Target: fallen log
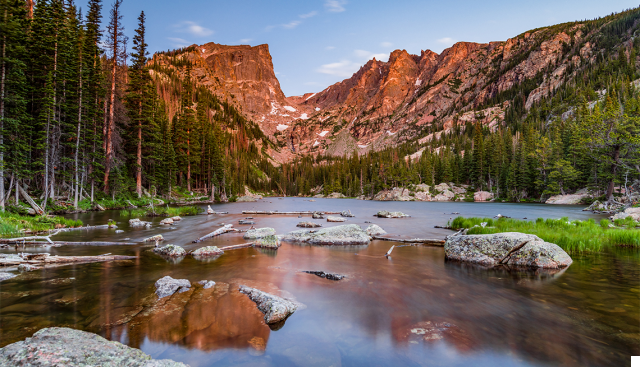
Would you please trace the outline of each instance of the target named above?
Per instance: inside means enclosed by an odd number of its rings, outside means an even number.
[[[34,210],[37,214],[41,215],[44,214],[44,210],[38,205],[35,202],[22,187],[19,184],[15,186],[21,195],[29,204]]]
[[[81,230],[85,230],[102,229],[109,229],[109,225],[99,225],[95,226],[76,227],[72,228],[62,228],[55,230],[61,232],[65,232]]]
[[[52,246],[56,247],[68,245],[81,245],[85,246],[89,245],[98,246],[132,245],[136,245],[139,243],[121,242],[104,242],[100,241],[86,242],[76,242],[54,241],[51,243],[43,241],[11,241],[7,242],[5,239],[0,239],[0,247],[7,247],[17,245],[41,245]]]
[[[376,236],[371,237],[375,240],[390,241],[395,242],[406,243],[417,244],[421,244],[435,246],[444,246],[445,240],[429,239],[421,239],[417,238],[411,239],[401,239],[384,237]]]
[[[209,213],[205,212],[203,213],[198,213],[198,215],[205,215],[222,214],[230,214],[227,212],[217,212]]]
[[[246,248],[255,246],[254,245],[254,243],[246,243],[244,244],[234,245],[223,247],[222,247],[219,249],[225,251],[229,250],[232,250]]]
[[[125,260],[138,258],[135,256],[107,255],[93,256],[51,256],[47,253],[43,253],[39,254],[23,254],[19,255],[9,254],[0,254],[0,266],[14,266],[22,264],[37,265],[63,264],[95,262],[101,262],[117,260]]]
[[[196,240],[192,241],[192,243],[197,243],[201,242],[206,239],[214,237],[230,232],[241,232],[241,231],[234,228],[232,228],[232,224],[228,224],[221,228],[217,229],[217,230],[206,235]]]
[[[313,211],[292,211],[288,212],[270,211],[243,211],[242,214],[251,215],[311,215],[315,212]],[[327,214],[340,214],[343,212],[334,212],[322,211],[322,213]]]

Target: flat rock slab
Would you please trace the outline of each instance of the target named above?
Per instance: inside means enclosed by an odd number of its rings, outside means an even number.
[[[387,232],[379,226],[375,224],[370,224],[366,229],[366,233],[370,236],[377,236],[387,234]]]
[[[410,216],[401,212],[394,212],[384,211],[380,211],[374,216],[381,218],[399,218],[410,217]]]
[[[355,224],[350,224],[316,230],[300,230],[291,232],[288,234],[281,237],[282,241],[308,243],[314,245],[368,245],[370,241],[370,237],[362,228]]]
[[[264,321],[268,324],[276,324],[284,321],[297,310],[298,306],[296,303],[290,301],[274,295],[263,292],[257,289],[242,285],[238,288],[240,292],[247,295],[252,301],[256,303],[259,310],[264,313]]]
[[[502,264],[535,268],[556,269],[567,267],[572,263],[571,257],[561,248],[555,244],[546,242],[534,235],[512,232],[482,235],[463,235],[449,236],[444,244],[446,259],[475,263],[489,266]]]
[[[302,271],[305,273],[312,274],[322,278],[325,278],[331,280],[337,281],[341,280],[347,276],[339,274],[333,273],[326,273],[323,271]]]
[[[296,225],[297,227],[306,228],[318,228],[322,227],[322,225],[318,223],[310,222],[301,222]]]
[[[132,348],[115,341],[109,341],[95,334],[74,329],[53,327],[39,330],[30,338],[6,346],[0,350],[0,365],[5,366],[68,366],[72,367],[99,366],[155,367],[188,367],[185,364],[169,360],[154,360],[148,355],[138,349]]]
[[[257,229],[251,229],[246,232],[243,237],[245,239],[256,239],[263,238],[269,236],[275,235],[276,233],[275,229],[271,228],[261,228]]]
[[[191,283],[186,279],[175,279],[169,276],[166,276],[156,281],[155,285],[156,289],[156,293],[160,299],[165,297],[170,296],[177,292],[178,293],[182,293],[188,291],[191,287]]]

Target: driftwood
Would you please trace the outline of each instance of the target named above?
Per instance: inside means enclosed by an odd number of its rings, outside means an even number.
[[[95,226],[76,227],[72,228],[62,228],[55,230],[61,232],[65,232],[81,230],[103,229],[109,229],[109,225],[99,225]]]
[[[135,259],[135,256],[106,255],[94,256],[51,256],[47,253],[40,253],[38,254],[4,255],[0,255],[0,266],[14,266],[22,264],[34,265],[38,266],[39,265],[64,264],[76,263],[99,262],[118,260]]]
[[[445,240],[429,239],[421,239],[417,238],[411,239],[403,239],[391,238],[376,236],[371,237],[376,240],[388,241],[405,243],[416,244],[421,244],[435,246],[444,246]]]
[[[217,212],[209,213],[205,212],[203,213],[198,213],[198,215],[205,215],[222,214],[230,214],[227,212]]]
[[[219,249],[224,251],[231,250],[246,248],[255,246],[254,245],[254,243],[244,243],[246,244],[233,245],[220,248]]]
[[[249,215],[312,215],[312,214],[317,211],[292,211],[288,212],[270,211],[243,211],[242,214]],[[331,214],[333,215],[340,214],[343,212],[332,212],[322,211],[322,213],[327,214]]]
[[[41,215],[44,214],[44,210],[39,206],[37,204],[28,194],[19,184],[15,186],[21,195],[29,204],[34,210],[36,213]]]
[[[394,249],[395,248],[395,244],[394,246],[393,244],[389,251],[384,255],[387,257],[389,257]]]
[[[102,242],[98,241],[92,242],[67,242],[55,241],[52,243],[41,241],[34,241],[6,242],[6,240],[0,239],[0,247],[6,247],[22,245],[43,245],[56,247],[68,245],[98,246],[104,246],[127,245],[137,245],[137,243],[119,242]]]
[[[201,242],[206,239],[214,237],[230,232],[241,232],[240,230],[233,228],[232,229],[232,224],[228,224],[221,228],[217,229],[217,230],[206,235],[196,240],[192,241],[192,243],[197,243]]]

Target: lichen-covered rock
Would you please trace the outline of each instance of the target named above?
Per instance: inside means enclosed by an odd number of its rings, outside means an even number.
[[[161,226],[162,225],[172,225],[174,222],[175,221],[171,218],[166,218],[160,221]]]
[[[191,283],[186,279],[175,279],[169,276],[166,276],[156,281],[155,285],[156,289],[156,293],[160,299],[174,294],[175,292],[180,293],[188,291],[191,287]]]
[[[534,235],[512,232],[482,235],[464,235],[448,236],[444,247],[446,259],[476,263],[484,265],[497,265],[501,264],[539,268],[555,269],[567,267],[573,262],[570,256],[561,248],[554,244],[546,242]]]
[[[257,199],[255,197],[249,196],[243,196],[238,198],[237,198],[236,202],[257,202]]]
[[[400,218],[409,217],[409,215],[407,215],[401,212],[395,212],[383,211],[379,211],[375,216],[379,217],[380,218]]]
[[[0,282],[6,280],[16,277],[16,275],[11,273],[5,272],[0,272]]]
[[[205,289],[208,289],[214,287],[216,283],[214,281],[202,280],[197,283],[203,285],[204,290]]]
[[[341,280],[347,276],[335,273],[327,273],[323,271],[302,271],[305,273],[312,274],[322,278],[325,278],[331,280],[337,281]]]
[[[624,212],[618,213],[611,217],[612,220],[622,219],[626,219],[627,217],[631,217],[634,221],[639,222],[640,222],[640,208],[627,208]]]
[[[352,211],[348,210],[346,211],[342,211],[341,214],[342,217],[355,217],[355,215],[350,212]]]
[[[330,194],[325,198],[335,199],[340,198],[346,198],[346,196],[340,193],[335,192]]]
[[[320,212],[313,212],[312,215],[312,219],[324,219],[324,214]]]
[[[301,222],[296,225],[297,227],[306,228],[318,228],[322,226],[321,224],[312,222]]]
[[[379,192],[374,196],[372,200],[377,201],[410,201],[414,200],[414,197],[410,196],[410,190],[403,188],[396,188],[398,187],[388,190],[383,190]]]
[[[136,219],[130,219],[129,222],[130,227],[135,228],[150,227],[151,225],[151,223],[150,222],[142,221],[138,218],[134,218]]]
[[[359,226],[354,224],[350,224],[316,230],[304,230],[294,231],[282,236],[281,241],[307,243],[314,245],[367,245],[370,241],[369,235]]]
[[[327,222],[345,222],[346,220],[345,218],[333,216],[328,216],[327,218]]]
[[[208,247],[203,247],[196,250],[192,252],[192,256],[197,257],[209,257],[221,255],[225,252],[216,246],[206,246]]]
[[[181,257],[186,255],[186,251],[180,246],[175,245],[171,244],[169,244],[162,247],[158,247],[153,249],[153,252],[160,255],[170,257]]]
[[[379,226],[375,224],[372,224],[367,227],[366,232],[369,236],[375,236],[387,234],[387,232]]]
[[[241,293],[246,294],[252,301],[256,303],[259,310],[264,313],[264,319],[267,324],[275,324],[283,321],[296,311],[299,306],[295,303],[277,296],[260,291],[260,290],[241,285],[239,289]]]
[[[455,196],[455,194],[451,191],[447,189],[446,189],[432,199],[435,201],[451,201]],[[447,185],[445,184],[440,184],[443,185]],[[438,188],[438,186],[435,187]]]
[[[0,366],[63,366],[67,367],[110,366],[145,367],[188,367],[185,364],[168,360],[154,360],[148,355],[136,348],[132,348],[115,341],[109,341],[95,334],[83,331],[66,328],[53,327],[39,330],[30,338],[6,346],[0,350]]]
[[[494,198],[494,194],[490,192],[484,191],[479,191],[474,193],[474,201],[479,202],[483,202],[488,201]]]
[[[436,184],[435,189],[438,191],[442,192],[446,190],[450,190],[451,188],[448,184],[444,183],[441,183],[437,185]]]
[[[142,242],[155,242],[164,241],[164,239],[162,235],[157,235],[155,236],[149,237],[143,240]]]
[[[257,239],[269,236],[275,235],[276,233],[275,229],[271,228],[260,228],[258,229],[251,229],[246,232],[243,237],[245,239],[254,240],[252,239]]]
[[[280,241],[278,237],[274,235],[270,235],[254,240],[254,243],[253,241],[255,247],[273,249],[278,249],[281,245]]]

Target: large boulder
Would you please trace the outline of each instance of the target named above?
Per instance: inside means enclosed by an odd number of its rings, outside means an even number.
[[[419,191],[414,194],[414,197],[416,201],[432,201],[432,197],[430,193],[427,191]]]
[[[370,224],[366,229],[366,233],[370,236],[377,236],[387,234],[387,232],[379,226],[375,224]]]
[[[255,202],[258,200],[254,197],[250,196],[242,196],[238,198],[237,198],[236,202]]]
[[[335,192],[330,194],[325,198],[337,199],[340,198],[346,198],[346,196],[340,193]]]
[[[444,245],[446,259],[475,263],[489,266],[501,264],[537,268],[557,269],[569,266],[572,262],[571,257],[561,248],[555,244],[545,242],[535,235],[512,232],[482,235],[456,235],[448,237]]]
[[[271,228],[260,228],[258,229],[251,229],[246,232],[242,238],[252,240],[274,235],[276,234],[276,233],[275,229]]]
[[[491,200],[494,198],[494,194],[490,192],[484,191],[479,191],[474,193],[474,201],[479,202],[483,202]]]
[[[378,201],[411,201],[415,199],[410,195],[410,191],[407,189],[397,187],[390,190],[383,190],[374,195],[373,200]]]
[[[153,252],[160,255],[170,257],[181,257],[186,255],[186,251],[180,246],[175,245],[171,244],[169,244],[162,247],[158,247],[153,249]]]
[[[640,220],[640,207],[638,208],[627,208],[624,212],[618,213],[611,217],[612,220],[622,219],[626,219],[627,217],[631,217],[634,221],[639,222]]]
[[[451,191],[447,189],[445,189],[439,194],[435,196],[433,200],[436,201],[451,201],[455,196],[455,194]],[[443,185],[447,185],[445,184],[440,184]],[[437,185],[436,188],[438,187]]]
[[[182,363],[169,360],[154,360],[148,355],[136,348],[132,348],[115,341],[110,341],[95,334],[79,330],[67,328],[54,327],[39,330],[30,338],[6,346],[0,350],[0,365],[5,366],[66,366],[70,367],[101,366],[159,367],[187,367]]]
[[[394,212],[384,211],[380,211],[374,216],[381,218],[400,218],[409,217],[409,215],[407,215],[401,212]]]
[[[444,183],[442,183],[435,186],[435,190],[442,192],[446,190],[450,190],[451,188],[448,184]]]
[[[560,195],[552,196],[544,202],[547,204],[563,204],[570,205],[581,204],[583,199],[590,197],[588,194],[573,194],[571,195]]]
[[[182,293],[188,291],[191,287],[191,283],[186,279],[175,279],[169,276],[166,276],[156,281],[155,285],[156,289],[156,293],[160,299],[174,294],[175,293]]]
[[[367,245],[371,241],[369,236],[360,226],[353,224],[348,225],[343,225],[329,228],[325,228],[313,231],[307,230],[300,230],[291,232],[287,235],[283,235],[281,239],[288,242],[294,242],[307,243],[315,245]]]
[[[268,324],[274,324],[282,322],[297,310],[298,306],[296,303],[290,301],[277,296],[260,291],[260,290],[241,285],[239,289],[241,293],[245,294],[254,302],[255,302],[259,310],[264,313],[264,321]]]

